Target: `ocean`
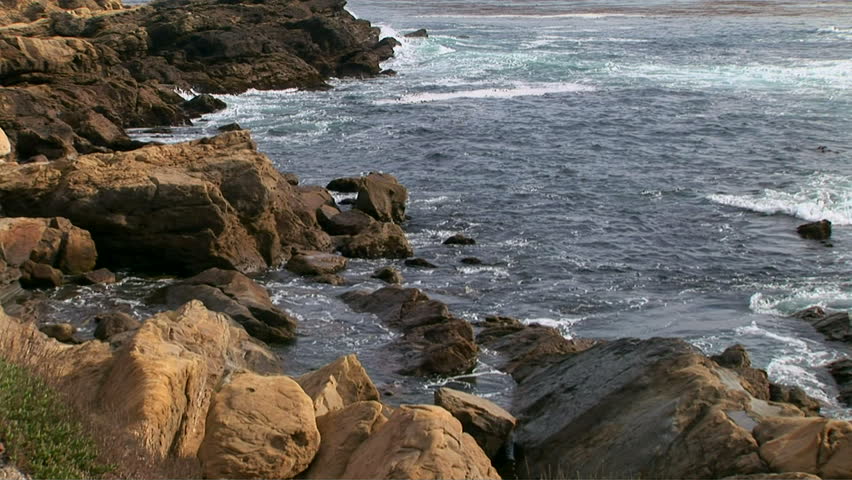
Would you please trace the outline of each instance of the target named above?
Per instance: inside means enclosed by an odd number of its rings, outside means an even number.
[[[222,98],[230,107],[168,135],[135,133],[140,140],[177,141],[214,134],[218,126],[235,121],[251,131],[260,148],[281,170],[297,173],[304,183],[324,185],[333,178],[382,171],[396,175],[410,191],[408,235],[418,255],[438,265],[433,271],[406,267],[399,261],[353,260],[344,275],[352,284],[349,288],[314,284],[281,270],[262,276],[276,303],[301,319],[298,343],[281,349],[287,370],[296,375],[355,351],[390,403],[430,402],[433,388],[447,384],[508,404],[513,386],[511,379],[490,366],[493,353],[485,351],[475,372],[455,378],[416,379],[398,376],[385,350],[396,335],[369,315],[352,313],[338,297],[346,289],[380,287],[369,275],[377,266],[398,265],[408,285],[448,304],[452,312],[471,321],[496,313],[556,327],[566,336],[602,338],[672,336],[684,338],[710,355],[741,342],[773,381],[800,386],[823,403],[826,415],[852,419],[852,410],[837,404],[837,387],[823,365],[852,353],[848,345],[828,342],[809,325],[788,315],[811,305],[850,311],[852,302],[852,3],[841,1],[485,1],[412,1],[352,0],[347,8],[401,41],[396,57],[383,65],[398,75],[364,80],[333,80],[331,92],[257,91]],[[140,315],[150,312],[139,296],[163,282],[131,277],[104,293],[96,287],[54,295],[51,315],[80,317],[104,307],[124,304]],[[834,233],[829,243],[799,239],[795,226],[822,219],[833,221]],[[450,247],[440,243],[455,232],[476,238],[476,246]],[[430,38],[404,38],[401,34],[426,27]],[[480,257],[482,265],[461,265],[461,257]]]

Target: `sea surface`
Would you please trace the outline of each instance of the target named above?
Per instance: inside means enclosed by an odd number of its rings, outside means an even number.
[[[370,315],[352,313],[337,297],[349,288],[380,288],[368,275],[380,265],[399,265],[408,286],[420,288],[472,322],[494,312],[557,327],[565,336],[599,338],[677,336],[711,354],[738,342],[746,345],[756,366],[767,370],[772,381],[797,385],[823,402],[825,414],[852,418],[836,401],[837,387],[823,365],[850,353],[849,346],[828,342],[809,325],[788,315],[811,305],[846,311],[852,310],[852,3],[843,1],[570,1],[352,0],[347,8],[401,41],[396,58],[383,65],[398,75],[365,80],[334,80],[331,92],[255,91],[223,98],[230,107],[166,136],[138,133],[138,138],[169,142],[214,134],[217,126],[234,121],[251,130],[260,148],[281,170],[297,173],[304,183],[324,185],[333,178],[379,171],[395,174],[411,193],[407,231],[417,254],[440,266],[434,270],[411,269],[396,261],[354,261],[344,274],[351,287],[317,285],[277,269],[261,277],[277,304],[301,318],[298,343],[282,349],[287,370],[295,375],[320,366],[344,354],[356,352],[391,403],[430,401],[435,386],[451,384],[507,404],[514,384],[489,365],[493,354],[485,351],[475,373],[457,378],[414,379],[398,376],[386,352],[395,335]],[[118,285],[55,293],[52,316],[82,318],[113,305],[146,315],[152,311],[139,296],[166,282],[130,277]],[[829,243],[799,239],[795,226],[822,219],[833,221],[834,232]],[[456,232],[476,238],[476,246],[448,247],[440,242]],[[426,27],[429,39],[406,39],[400,34]],[[460,258],[478,256],[485,265],[462,265]]]

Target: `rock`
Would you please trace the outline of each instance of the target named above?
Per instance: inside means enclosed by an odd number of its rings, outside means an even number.
[[[97,251],[89,233],[73,225],[65,218],[56,217],[52,218],[0,218],[0,259],[13,267],[20,267],[28,260],[60,269],[65,273],[74,275],[90,271],[95,265],[97,258]]]
[[[353,354],[342,357],[318,370],[306,374],[298,378],[297,381],[312,400],[317,417],[342,409],[351,404],[364,401],[379,401],[380,397],[376,388],[355,355]]]
[[[850,317],[848,312],[842,312],[827,313],[820,307],[810,307],[793,315],[794,317],[799,318],[808,322],[818,331],[824,335],[828,340],[839,341],[848,343],[852,342],[852,324],[850,324]]]
[[[403,231],[398,225],[391,223],[373,223],[356,235],[340,237],[341,241],[338,248],[342,255],[352,258],[366,258],[370,259],[383,258],[406,258],[412,255],[413,251]]]
[[[116,283],[116,275],[106,268],[102,268],[89,272],[85,273],[76,279],[75,282],[80,285],[107,284]]]
[[[408,259],[403,262],[407,266],[421,268],[437,268],[436,265],[422,258],[411,258],[413,259]]]
[[[776,402],[782,402],[792,404],[798,407],[808,416],[814,416],[819,415],[821,408],[820,402],[807,395],[805,391],[800,387],[777,384],[770,384],[769,389],[769,400]]]
[[[335,179],[329,182],[326,187],[329,190],[344,193],[357,193],[363,183],[363,178],[359,177],[347,177]]]
[[[318,221],[324,230],[331,235],[356,235],[377,224],[373,218],[358,210],[351,210],[344,212],[338,212],[332,215],[330,212],[318,213]]]
[[[409,38],[428,38],[428,33],[426,29],[418,29],[418,30],[405,34],[404,37]]]
[[[143,131],[143,133],[148,134],[170,135],[173,133],[173,129],[170,127],[154,127],[156,128],[147,129]]]
[[[63,276],[61,271],[45,264],[36,263],[31,260],[28,260],[20,266],[20,283],[23,288],[53,288],[63,285]]]
[[[747,368],[751,367],[751,360],[744,346],[740,344],[736,344],[728,348],[720,355],[716,355],[709,357],[721,366],[727,368]]]
[[[402,356],[400,373],[410,375],[454,375],[470,371],[475,365],[478,349],[473,340],[472,328],[467,322],[451,315],[445,304],[430,299],[418,289],[404,289],[397,287],[386,287],[371,293],[360,291],[346,292],[342,298],[354,311],[374,313],[385,324],[402,331],[402,335],[395,346]]]
[[[329,191],[319,186],[299,186],[294,189],[298,194],[298,201],[293,206],[294,209],[300,216],[313,224],[317,224],[319,220],[318,213],[326,207],[329,207],[339,212],[333,197]]]
[[[802,472],[787,472],[783,473],[763,473],[759,474],[737,475],[726,477],[721,480],[822,480],[820,477],[810,474]]]
[[[307,469],[320,447],[320,434],[317,428],[312,403],[296,382],[286,376],[262,376],[246,372],[234,374],[229,382],[216,393],[209,410],[206,421],[206,432],[198,453],[205,478],[291,478]]]
[[[371,277],[378,279],[390,284],[399,284],[403,283],[403,279],[402,275],[399,270],[395,268],[390,266],[386,266],[376,270]]]
[[[814,417],[806,418],[774,418],[763,421],[754,430],[754,435],[760,445],[760,455],[774,472],[804,472],[814,474],[824,478],[852,478],[852,424],[848,421],[836,420]]]
[[[467,393],[447,388],[441,388],[435,391],[434,399],[435,404],[448,410],[455,418],[461,422],[463,430],[474,438],[485,454],[491,459],[495,459],[506,442],[515,426],[517,421],[514,417],[502,408],[487,400]]]
[[[483,264],[482,260],[479,259],[475,257],[465,257],[460,260],[461,264],[472,265],[479,265]]]
[[[822,220],[818,222],[804,224],[797,227],[797,233],[803,238],[817,240],[826,240],[830,238],[831,234],[831,222],[827,220]]]
[[[103,341],[107,341],[114,336],[129,331],[139,329],[143,324],[126,313],[117,311],[98,314],[94,318],[96,325],[94,333],[94,337]]]
[[[188,279],[183,280],[159,290],[149,300],[154,303],[162,303],[175,308],[191,300],[199,300],[210,310],[226,314],[245,328],[248,333],[257,338],[269,342],[285,342],[295,339],[296,319],[273,305],[266,290],[241,273],[231,270],[212,268]]]
[[[20,164],[41,163],[45,163],[49,162],[49,159],[44,155],[38,154],[40,155],[35,155],[27,159],[22,160],[18,160]]]
[[[213,113],[227,108],[227,105],[222,101],[208,94],[201,94],[183,103],[182,107],[191,117],[195,117],[210,113]]]
[[[222,132],[227,132],[243,130],[243,129],[238,123],[234,122],[235,123],[231,123],[223,125],[217,128],[217,131]]]
[[[446,239],[443,243],[445,245],[472,245],[476,243],[474,239],[466,236],[462,234],[456,234]]]
[[[338,275],[332,274],[325,274],[321,275],[318,275],[310,278],[316,283],[325,284],[335,286],[340,286],[345,285],[348,283],[345,278]]]
[[[78,339],[75,336],[77,331],[75,327],[67,323],[61,323],[57,324],[47,324],[40,327],[39,330],[49,337],[63,343],[69,343],[73,344],[80,343]]]
[[[470,435],[463,433],[461,424],[444,409],[436,406],[416,405],[401,407],[393,412],[386,423],[380,427],[355,450],[341,478],[373,478],[377,479],[412,478],[493,479],[499,477],[488,459]]]
[[[5,156],[11,154],[11,145],[5,133],[1,127],[0,130],[0,159]]]
[[[128,267],[149,272],[196,273],[211,267],[256,271],[280,263],[293,247],[315,250],[331,250],[330,238],[310,219],[299,216],[290,206],[298,203],[299,196],[264,155],[257,152],[248,132],[240,131],[180,144],[147,146],[130,152],[86,155],[72,160],[60,160],[46,164],[24,165],[0,164],[0,200],[7,215],[25,215],[63,214],[77,226],[88,229],[98,248],[100,264],[112,268]]]
[[[829,365],[830,372],[836,381],[838,385],[840,393],[839,400],[852,408],[852,359],[846,358],[834,362]]]
[[[341,256],[322,252],[312,251],[305,251],[295,255],[287,262],[286,266],[287,270],[303,276],[309,276],[333,274],[337,273],[345,269],[348,262],[346,258]]]
[[[354,207],[381,222],[392,222],[400,224],[405,220],[405,212],[408,195],[407,189],[399,183],[395,177],[388,174],[372,173],[362,179]]]
[[[802,412],[793,406],[769,403],[755,398],[744,389],[735,371],[722,368],[681,339],[652,338],[647,340],[621,339],[607,342],[573,355],[566,355],[530,371],[521,381],[514,395],[513,410],[521,423],[514,436],[525,455],[517,461],[529,469],[521,474],[530,478],[549,472],[572,472],[579,477],[608,477],[719,478],[732,475],[768,472],[750,430],[764,419],[776,416],[801,416]]]
[[[288,172],[285,172],[281,174],[287,182],[289,184],[292,186],[298,186],[300,181],[298,176],[296,174]]]
[[[364,401],[354,403],[342,409],[333,411],[317,418],[317,425],[322,439],[319,450],[311,466],[301,477],[308,479],[337,479],[342,478],[353,453],[378,429],[387,422],[387,418],[384,414],[385,407],[377,401]]]
[[[722,354],[709,357],[721,367],[732,369],[739,375],[742,386],[752,395],[756,398],[763,400],[770,400],[770,385],[767,374],[764,370],[751,368],[751,362],[750,357],[744,346],[740,344],[735,344],[725,350]]]

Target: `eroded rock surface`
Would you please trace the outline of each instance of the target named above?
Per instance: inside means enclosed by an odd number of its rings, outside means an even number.
[[[379,401],[380,397],[376,388],[355,355],[351,354],[340,358],[334,362],[319,369],[301,376],[297,380],[312,401],[315,408],[317,417],[342,409],[351,404],[364,401]]]

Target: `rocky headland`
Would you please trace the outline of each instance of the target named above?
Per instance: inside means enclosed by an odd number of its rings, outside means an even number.
[[[512,376],[517,386],[506,409],[468,393],[445,388],[435,391],[435,405],[387,404],[354,351],[317,370],[294,377],[269,344],[297,342],[298,319],[274,305],[269,293],[250,274],[280,268],[331,285],[343,285],[349,258],[407,259],[415,255],[405,235],[407,190],[393,175],[378,173],[337,179],[326,187],[301,185],[295,175],[279,172],[246,132],[235,125],[219,136],[171,145],[142,144],[129,138],[125,128],[184,124],[224,105],[210,94],[286,88],[325,89],[328,77],[381,75],[380,62],[393,55],[394,39],[380,39],[376,28],[349,15],[341,0],[271,0],[263,2],[168,0],[127,9],[117,1],[74,0],[0,3],[0,349],[0,356],[50,380],[93,431],[103,433],[104,460],[116,464],[115,477],[260,478],[770,478],[852,478],[852,424],[819,416],[820,404],[799,389],[770,382],[740,345],[710,358],[680,339],[566,339],[555,329],[495,314],[473,325],[419,289],[407,287],[393,266],[374,274],[394,285],[371,291],[340,288],[340,300],[356,311],[372,315],[394,334],[385,360],[403,375],[436,378],[471,372],[484,349],[498,357],[494,366]],[[71,325],[46,324],[36,291],[62,285],[116,282],[114,271],[178,277],[143,300],[160,313],[138,320],[118,311],[98,314],[94,339],[77,338]],[[833,340],[849,342],[849,317],[811,309],[799,315]],[[848,359],[832,366],[838,382],[850,382]],[[330,190],[357,194],[351,205],[337,205]],[[187,102],[176,89],[202,93]],[[469,245],[474,239],[455,237],[447,243]],[[428,260],[410,259],[412,265],[430,268]]]

